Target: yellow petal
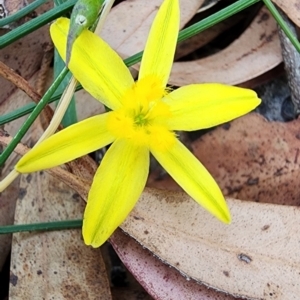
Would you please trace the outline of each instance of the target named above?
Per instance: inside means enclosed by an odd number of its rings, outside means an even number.
[[[179,28],[179,21],[180,17],[178,0],[165,0],[161,6],[156,16],[151,28],[145,48],[140,68],[139,79],[142,79],[148,76],[156,76],[162,80],[163,87],[166,86],[170,73],[174,57]]]
[[[181,130],[190,131],[215,126],[241,116],[249,112],[259,105],[261,101],[253,90],[219,84],[208,84],[195,84],[182,87],[172,92],[165,97],[163,101],[170,105],[170,109],[172,116],[168,122],[169,129],[174,130]]]
[[[182,143],[177,140],[176,144],[166,152],[156,151],[151,148],[151,152],[158,161],[182,188],[197,202],[212,214],[225,223],[230,223],[230,213],[224,198],[216,182],[205,168],[187,148]]]
[[[22,157],[15,167],[18,172],[23,173],[27,173],[49,168],[59,165],[72,160],[101,148],[113,142],[114,138],[106,128],[106,124],[109,113],[95,116],[70,126],[50,137],[35,147]]]
[[[130,72],[116,52],[106,43],[100,38],[92,32],[85,30],[81,34],[76,40],[73,45],[69,68],[75,77],[90,94],[111,109],[119,108],[121,105],[122,98],[126,90],[132,86],[134,82]],[[56,22],[51,25],[50,31],[52,39],[61,57],[65,62],[66,56],[66,51],[67,37],[69,26],[69,19],[63,18],[59,18]]]
[[[105,155],[95,176],[89,193],[88,200],[84,215],[83,226],[83,235],[85,243],[94,247],[98,247],[106,241],[118,226],[122,223],[133,208],[141,194],[145,186],[149,167],[149,150],[145,147],[139,147],[124,139],[119,139],[113,143]]]

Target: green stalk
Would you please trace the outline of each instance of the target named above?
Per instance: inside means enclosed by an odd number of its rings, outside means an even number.
[[[82,220],[78,219],[80,220],[73,220],[59,221],[42,223],[24,224],[9,225],[5,226],[0,226],[0,234],[8,234],[20,232],[37,231],[45,231],[62,230],[80,228],[82,227]]]
[[[62,125],[65,127],[67,127],[77,122],[77,114],[75,100],[75,96],[73,95],[68,107],[61,121]],[[55,48],[54,59],[54,78],[62,71],[65,66],[66,65],[62,59],[61,58],[56,49]],[[62,94],[68,85],[72,77],[72,73],[68,73],[56,91]],[[66,2],[65,0],[54,0],[55,6],[59,6]],[[56,103],[56,107],[58,105],[59,101]]]
[[[4,27],[4,26],[16,21],[25,16],[49,0],[37,0],[29,4],[19,11],[9,16],[2,19],[0,19],[0,28]]]

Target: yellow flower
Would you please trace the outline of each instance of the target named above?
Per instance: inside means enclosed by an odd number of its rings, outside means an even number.
[[[211,127],[236,118],[254,109],[260,102],[255,93],[250,90],[218,84],[193,84],[171,91],[166,87],[173,61],[179,27],[179,7],[178,0],[165,0],[159,10],[152,26],[145,49],[137,82],[135,82],[122,60],[105,42],[90,31],[85,30],[74,43],[69,68],[86,90],[113,111],[89,118],[65,129],[49,138],[26,154],[15,167],[18,172],[25,173],[53,167],[77,158],[112,143],[104,157],[95,175],[89,194],[83,222],[83,236],[86,244],[97,247],[106,241],[116,228],[121,224],[132,209],[143,191],[148,174],[150,151],[166,170],[189,195],[211,213],[225,223],[230,223],[230,214],[223,196],[215,181],[203,166],[175,136],[174,130],[183,130],[188,131]],[[67,35],[69,27],[69,20],[60,17],[51,27],[51,36],[61,56],[65,59]]]

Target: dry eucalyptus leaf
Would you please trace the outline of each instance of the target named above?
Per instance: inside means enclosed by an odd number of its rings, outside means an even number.
[[[101,250],[106,267],[107,270],[110,270],[111,285],[111,292],[113,300],[153,300],[153,298],[147,293],[143,287],[136,279],[124,266],[120,260],[118,255],[112,247],[111,243],[108,242],[101,246]],[[122,247],[122,243],[120,243],[120,247]],[[126,248],[122,249],[126,251]],[[127,238],[131,239],[130,237]]]
[[[26,0],[6,0],[1,0],[0,3],[1,11],[3,11],[3,13],[1,16],[1,18],[3,18],[14,14],[23,8],[28,4]]]
[[[105,268],[100,251],[88,247],[82,242],[81,229],[47,232],[18,233],[13,235],[13,242],[11,262],[10,291],[10,299],[99,299],[100,294],[102,299],[111,299],[109,285]],[[18,224],[74,219],[82,218],[84,203],[78,194],[61,182],[44,172],[39,172],[34,174],[22,175],[20,189],[15,218]]]
[[[123,1],[112,9],[101,32],[101,37],[109,43],[121,56],[126,57],[130,56],[144,49],[144,46],[152,23],[158,9],[162,2],[162,0],[145,1],[139,0]],[[198,9],[204,2],[204,0],[192,0],[186,1],[180,0],[181,18],[181,28],[192,18]]]
[[[19,193],[19,179],[16,179],[7,189],[0,193],[0,226],[9,225],[13,224],[15,211],[16,203]],[[0,235],[0,272],[10,252],[11,248],[12,234],[6,235]],[[8,158],[5,164],[1,169],[0,180],[2,180],[11,170],[15,164],[17,160],[17,155],[13,154]],[[0,127],[0,135],[2,134],[2,130]],[[5,147],[0,146],[1,151]]]
[[[242,83],[258,76],[275,67],[282,61],[281,52],[277,31],[276,23],[270,13],[266,8],[263,7],[251,24],[239,38],[222,51],[202,59],[184,62],[175,62],[173,66],[169,83],[178,86],[194,83],[205,82],[219,82],[234,85]]]
[[[300,269],[299,264],[300,212],[297,207],[285,206],[227,199],[232,216],[232,222],[229,226],[222,223],[208,213],[185,193],[146,189],[132,212],[122,225],[122,229],[166,263],[174,267],[187,277],[232,295],[253,299],[276,299],[287,300],[298,299],[300,291],[299,279]]]
[[[143,284],[143,286],[154,299],[172,299],[217,300],[233,300],[237,298],[224,294],[208,288],[192,280],[188,280],[184,277],[175,269],[171,268],[153,255],[153,254],[136,242],[129,236],[125,234],[118,228],[110,239],[110,240],[115,250],[131,273]]]
[[[279,6],[288,16],[299,28],[300,26],[300,4],[299,0],[272,0],[275,4]]]
[[[15,208],[15,204],[19,193],[19,180],[15,180],[4,192],[0,193],[0,221],[1,225],[9,225],[13,224]],[[29,100],[23,92],[19,90],[17,90],[9,97],[4,102],[0,103],[0,111],[1,115],[6,113],[15,109],[20,105],[21,106],[29,102]],[[4,262],[11,249],[11,235],[0,235],[0,270]],[[6,162],[1,171],[1,179],[5,177],[11,170],[15,164],[18,159],[17,155],[13,153]],[[5,124],[4,129],[8,131],[14,135],[18,131],[20,127],[24,122],[25,118],[21,118],[6,125]],[[23,140],[25,143],[29,142],[29,137],[30,136],[26,135]]]
[[[43,45],[46,43],[50,43],[49,28],[48,26],[44,26],[30,34],[8,46],[3,49],[0,49],[0,60],[6,64],[15,71],[27,80],[32,77],[35,72],[40,68],[40,66],[44,52],[43,49]],[[6,80],[1,77],[0,78],[1,94],[0,99],[0,103],[4,101],[12,94],[13,90],[15,90],[15,86]],[[3,34],[2,30],[0,30],[0,34]]]

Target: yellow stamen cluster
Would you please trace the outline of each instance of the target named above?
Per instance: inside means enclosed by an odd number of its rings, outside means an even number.
[[[148,76],[143,79],[135,83],[125,94],[122,100],[123,106],[119,109],[111,112],[107,122],[107,129],[117,138],[126,138],[142,146],[155,147],[161,150],[171,147],[174,142],[175,136],[167,127],[167,121],[171,116],[170,108],[167,104],[163,102],[163,97],[167,97],[167,93],[162,86],[162,83],[160,79],[154,76]]]

